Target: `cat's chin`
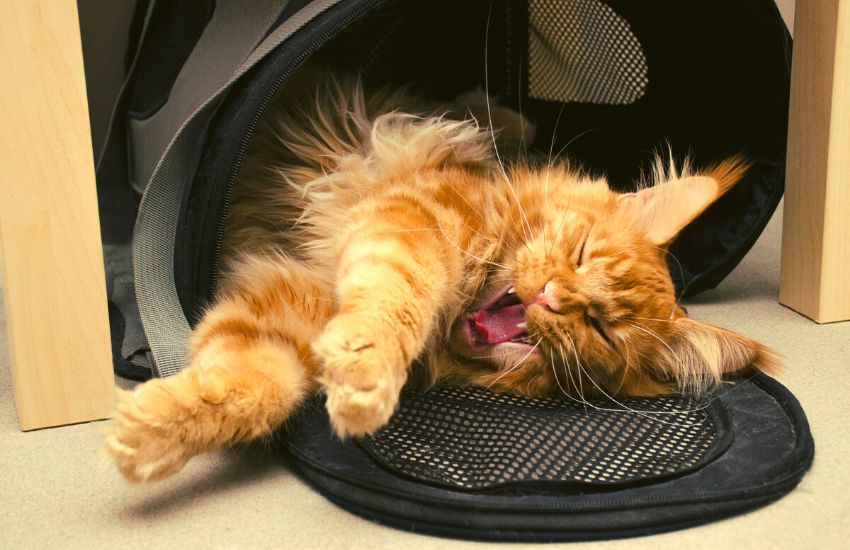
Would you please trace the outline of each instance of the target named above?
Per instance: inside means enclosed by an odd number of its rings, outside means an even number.
[[[489,348],[494,359],[510,359],[518,356],[528,358],[535,357],[541,354],[538,347],[530,343],[522,342],[506,342],[489,347]]]

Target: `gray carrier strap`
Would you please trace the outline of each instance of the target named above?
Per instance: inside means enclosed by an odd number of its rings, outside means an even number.
[[[133,186],[141,193],[169,144],[183,123],[203,104],[224,85],[228,85],[235,71],[257,47],[288,3],[288,0],[251,0],[249,10],[244,0],[217,0],[212,16],[190,55],[186,60],[171,88],[167,102],[153,115],[142,120],[129,120],[133,161],[131,171]]]
[[[155,362],[155,374],[162,377],[174,374],[185,366],[190,328],[179,301],[175,284],[174,261],[176,232],[184,190],[194,172],[192,160],[198,142],[220,99],[230,86],[259,61],[307,23],[341,0],[314,0],[271,32],[238,66],[224,82],[185,119],[171,139],[153,171],[140,205],[136,221],[133,244],[133,262],[139,311]]]

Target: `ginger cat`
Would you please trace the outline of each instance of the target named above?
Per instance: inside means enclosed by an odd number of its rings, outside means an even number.
[[[177,472],[193,455],[268,434],[284,422],[309,393],[322,390],[333,427],[340,437],[373,433],[388,421],[412,372],[428,383],[444,381],[536,395],[651,395],[674,391],[704,392],[728,373],[748,367],[769,369],[775,364],[770,350],[738,334],[691,320],[678,305],[665,259],[666,247],[682,229],[739,180],[746,165],[735,158],[700,173],[677,173],[659,160],[653,179],[639,192],[623,194],[561,161],[535,168],[521,163],[503,169],[494,133],[474,120],[429,114],[423,104],[402,92],[367,94],[356,81],[326,81],[312,87],[286,86],[257,130],[235,188],[224,244],[224,268],[217,298],[193,333],[189,367],[171,378],[151,380],[124,396],[106,439],[107,451],[130,481],[157,480]],[[482,117],[496,122],[507,140],[527,138],[526,121],[510,110],[497,108]],[[482,121],[480,104],[469,108]]]

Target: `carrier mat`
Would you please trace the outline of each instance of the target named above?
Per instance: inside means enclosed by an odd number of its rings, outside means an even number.
[[[813,461],[814,445],[805,415],[796,399],[786,388],[765,374],[731,380],[698,401],[676,395],[647,398],[598,399],[586,402],[571,397],[539,398],[494,393],[482,388],[437,387],[424,393],[406,390],[393,419],[373,436],[342,441],[333,435],[321,397],[305,406],[287,430],[286,446],[303,478],[332,502],[365,518],[405,530],[462,539],[512,541],[581,541],[646,535],[695,526],[752,510],[780,498],[796,486]]]

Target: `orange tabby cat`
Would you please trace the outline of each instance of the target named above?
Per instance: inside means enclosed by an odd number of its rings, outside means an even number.
[[[517,165],[505,171],[495,156],[493,133],[474,122],[424,114],[417,102],[401,93],[365,96],[359,84],[324,83],[307,95],[289,86],[258,130],[235,189],[224,245],[225,267],[217,299],[194,331],[189,367],[174,377],[149,381],[123,397],[115,423],[107,435],[107,449],[124,475],[132,481],[160,479],[176,472],[193,455],[272,432],[311,392],[323,390],[332,425],[340,437],[372,433],[386,423],[413,368],[429,382],[443,380],[529,394],[650,395],[673,391],[703,392],[727,373],[751,366],[768,369],[773,363],[770,351],[745,337],[688,319],[677,303],[665,259],[666,246],[677,233],[734,184],[746,167],[738,160],[726,161],[700,174],[676,173],[659,162],[651,185],[636,193],[618,194],[600,180],[560,163],[539,168]],[[505,108],[492,113],[507,139],[526,138],[524,120]]]

